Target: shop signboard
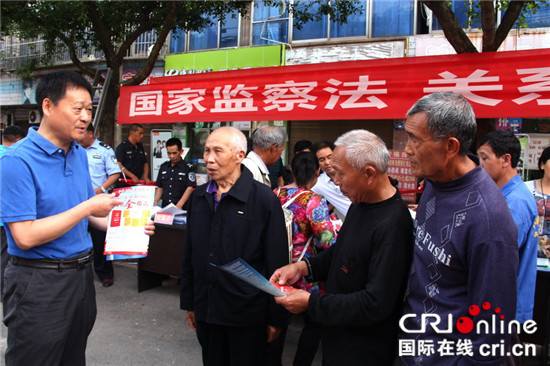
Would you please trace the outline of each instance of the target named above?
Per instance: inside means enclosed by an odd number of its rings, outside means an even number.
[[[169,76],[199,74],[214,71],[222,71],[273,66],[279,66],[284,63],[285,56],[284,47],[280,45],[273,46],[242,48],[190,53],[171,55],[167,55],[165,61],[165,76]]]
[[[542,152],[545,148],[550,146],[550,135],[546,134],[525,134],[528,136],[527,143],[525,150],[524,165],[525,169],[534,170],[538,170],[538,161],[540,156]]]
[[[391,178],[397,179],[399,183],[398,188],[401,193],[402,197],[405,202],[414,203],[416,202],[417,179],[412,172],[409,159],[406,153],[402,150],[389,150],[390,156],[388,174]]]
[[[550,48],[526,51],[490,52],[485,53],[356,61],[271,67],[154,78],[149,85],[121,87],[118,123],[158,123],[231,121],[367,119],[401,119],[416,100],[427,94],[440,91],[461,93],[471,103],[478,118],[546,117],[550,115]]]

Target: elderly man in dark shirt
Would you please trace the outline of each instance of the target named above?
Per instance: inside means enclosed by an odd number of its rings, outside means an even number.
[[[183,259],[181,283],[181,308],[187,311],[186,318],[192,329],[196,330],[198,339],[202,347],[204,365],[263,365],[266,361],[267,343],[277,338],[281,329],[287,322],[289,314],[279,305],[275,304],[273,297],[209,264],[222,265],[241,257],[260,273],[266,276],[288,261],[286,230],[281,205],[269,187],[254,180],[250,171],[240,164],[246,153],[246,138],[238,129],[231,127],[221,127],[210,134],[204,147],[204,159],[211,182],[198,187],[191,195],[188,204],[188,217]]]
[[[297,314],[306,311],[311,320],[323,326],[321,337],[323,356],[323,365],[367,365],[388,366],[392,364],[397,353],[398,321],[401,315],[406,282],[412,257],[413,235],[412,219],[396,188],[392,185],[387,174],[389,154],[384,142],[377,136],[365,130],[353,130],[338,138],[332,157],[332,165],[335,171],[334,182],[352,202],[335,244],[315,257],[308,258],[276,270],[270,281],[282,284],[293,284],[303,276],[309,276],[310,280],[326,280],[326,294],[311,293],[301,290],[290,290],[287,297],[276,297],[276,302],[281,304],[292,313]]]

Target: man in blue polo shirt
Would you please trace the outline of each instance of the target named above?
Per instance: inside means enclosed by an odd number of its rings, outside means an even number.
[[[491,132],[482,138],[477,152],[481,165],[494,180],[504,196],[518,230],[519,266],[517,276],[517,296],[516,319],[522,323],[531,319],[533,314],[537,267],[537,252],[538,240],[534,223],[538,215],[536,204],[533,195],[524,183],[516,170],[521,151],[520,142],[512,132],[503,130]]]
[[[112,208],[121,202],[106,194],[95,195],[89,176],[86,152],[74,141],[81,139],[91,119],[92,107],[92,88],[84,78],[75,72],[59,71],[44,76],[37,87],[36,100],[41,109],[42,120],[39,129],[30,128],[27,137],[5,152],[0,169],[1,198],[0,218],[6,226],[10,261],[5,271],[4,322],[8,329],[7,349],[5,357],[6,365],[85,365],[85,351],[87,339],[96,318],[95,290],[91,265],[92,244],[87,231],[88,219],[92,225],[105,229],[107,220],[104,218]]]

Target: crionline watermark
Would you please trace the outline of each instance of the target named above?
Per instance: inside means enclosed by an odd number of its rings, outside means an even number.
[[[483,335],[495,335],[532,334],[537,331],[536,321],[531,320],[521,323],[515,320],[506,323],[499,307],[495,308],[489,318],[484,319],[476,318],[483,310],[487,312],[491,310],[490,302],[484,302],[481,306],[471,305],[468,310],[470,316],[463,316],[455,322],[452,314],[443,317],[438,314],[406,314],[401,317],[399,324],[401,331],[406,334],[422,334],[426,333],[445,334],[460,333],[464,335],[470,334],[478,338]],[[437,341],[426,339],[399,339],[399,355],[404,357],[429,356],[435,355],[443,357],[448,356],[474,356],[474,352],[483,357],[536,356],[536,347],[532,344],[514,344],[508,347],[503,339],[494,343],[481,343],[475,351],[472,339],[468,338],[460,339],[450,339],[444,338]],[[410,328],[411,323],[419,326],[415,328]]]

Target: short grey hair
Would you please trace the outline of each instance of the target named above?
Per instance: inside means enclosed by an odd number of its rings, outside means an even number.
[[[254,133],[252,139],[253,144],[253,148],[257,147],[263,150],[268,150],[275,143],[279,148],[283,146],[287,140],[287,134],[282,128],[271,125],[265,125],[258,128]]]
[[[215,131],[224,129],[231,133],[231,137],[229,143],[235,155],[242,150],[246,155],[247,149],[247,141],[246,137],[242,131],[234,127],[230,126],[223,126],[213,131]]]
[[[418,100],[408,112],[406,117],[410,117],[418,113],[423,112],[427,114],[427,131],[433,136],[436,141],[451,137],[456,138],[460,144],[459,153],[465,155],[474,143],[477,129],[476,118],[472,106],[464,97],[459,94],[447,92],[439,92],[427,95]]]
[[[390,156],[385,143],[376,135],[366,130],[356,129],[347,132],[339,137],[334,144],[337,147],[341,147],[345,148],[345,158],[352,167],[358,171],[360,171],[367,165],[373,166],[379,173],[386,173],[388,169]]]

